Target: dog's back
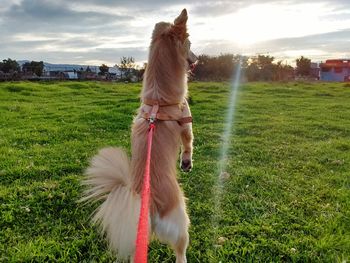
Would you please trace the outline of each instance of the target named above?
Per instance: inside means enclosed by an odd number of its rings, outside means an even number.
[[[176,167],[180,145],[180,135],[182,127],[177,122],[171,121],[158,121],[156,124],[156,128],[153,140],[151,159],[151,214],[157,213],[162,217],[178,205],[182,194],[177,181],[176,174]],[[134,123],[132,131],[132,148],[131,171],[131,176],[133,183],[133,188],[137,193],[141,192],[143,181],[143,177],[146,157],[147,145],[148,121],[142,118],[138,118]]]

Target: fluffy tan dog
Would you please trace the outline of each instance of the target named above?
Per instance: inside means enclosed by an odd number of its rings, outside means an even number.
[[[88,178],[83,182],[88,186],[83,199],[90,201],[102,199],[104,201],[94,214],[94,222],[98,223],[109,242],[111,249],[117,253],[119,257],[133,257],[135,245],[137,226],[140,208],[140,193],[142,188],[145,163],[150,112],[154,104],[159,104],[151,158],[151,193],[150,230],[162,241],[171,245],[176,254],[176,262],[186,262],[186,252],[189,238],[188,234],[189,220],[186,210],[184,196],[176,179],[176,165],[181,143],[182,143],[181,168],[185,171],[190,171],[192,167],[192,127],[189,107],[185,98],[187,94],[187,73],[190,64],[196,62],[197,58],[190,50],[186,24],[188,18],[185,8],[173,24],[162,22],[156,24],[153,32],[149,55],[149,60],[144,79],[141,97],[142,102],[132,128],[132,157],[130,162],[124,150],[117,148],[104,148],[92,160],[87,172]]]

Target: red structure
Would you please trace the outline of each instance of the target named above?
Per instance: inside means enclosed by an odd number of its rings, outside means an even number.
[[[326,81],[336,81],[341,82],[346,81],[350,81],[350,59],[329,59],[331,60],[326,60],[326,62],[320,64],[321,72],[321,80]]]

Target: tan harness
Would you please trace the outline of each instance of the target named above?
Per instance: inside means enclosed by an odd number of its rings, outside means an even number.
[[[192,123],[193,120],[186,99],[181,103],[175,103],[171,104],[149,99],[144,99],[143,104],[147,107],[141,107],[141,117],[153,123],[155,120],[166,121],[177,121],[180,126],[187,123]],[[188,115],[190,116],[183,116]]]

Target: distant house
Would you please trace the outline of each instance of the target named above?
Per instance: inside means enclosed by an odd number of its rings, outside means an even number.
[[[117,66],[109,67],[107,74],[100,74],[100,66],[87,65],[71,64],[55,64],[44,62],[43,71],[41,77],[37,76],[31,72],[30,73],[24,72],[26,74],[22,74],[22,79],[33,80],[91,80],[99,80],[118,81],[122,80],[122,73],[121,69]],[[11,75],[0,72],[0,81],[5,80],[12,79]],[[137,73],[133,68],[131,81],[138,81]],[[26,63],[30,61],[26,60],[23,60],[18,62],[21,67]]]
[[[318,80],[320,79],[320,68],[318,63],[316,63],[312,62],[310,66],[311,66],[310,75],[313,79]]]
[[[74,65],[66,64],[56,64],[44,63],[44,67],[43,76],[45,77],[49,77],[55,79],[55,78],[63,80],[67,80],[88,79],[96,79],[96,76],[99,70],[97,66]]]
[[[108,73],[109,77],[109,79],[116,80],[120,79],[122,74],[120,69],[117,67],[109,67]]]
[[[326,60],[326,62],[320,64],[321,71],[320,74],[320,79],[323,81],[334,81],[339,82],[350,81],[350,59],[333,59],[329,60]]]
[[[84,71],[89,70],[87,71],[97,73],[100,71],[99,70],[98,66],[91,66],[81,65],[61,64],[52,64],[44,62],[44,74],[49,75],[54,75],[60,72],[65,72],[80,71]]]
[[[43,75],[48,77],[61,79],[62,80],[66,79],[67,80],[72,80],[76,79],[83,80],[94,80],[98,79],[111,80],[117,80],[121,78],[121,70],[117,67],[109,67],[108,75],[104,76],[99,76],[100,71],[99,66],[83,65],[58,64],[44,63],[44,71]]]
[[[67,79],[71,80],[75,80],[79,78],[78,77],[77,71],[66,71],[68,72],[64,72],[64,74],[66,78]]]
[[[69,71],[65,72],[59,72],[54,75],[54,79],[65,80],[76,80],[78,79],[78,75],[77,72],[72,71]],[[51,77],[53,77],[52,75]]]

